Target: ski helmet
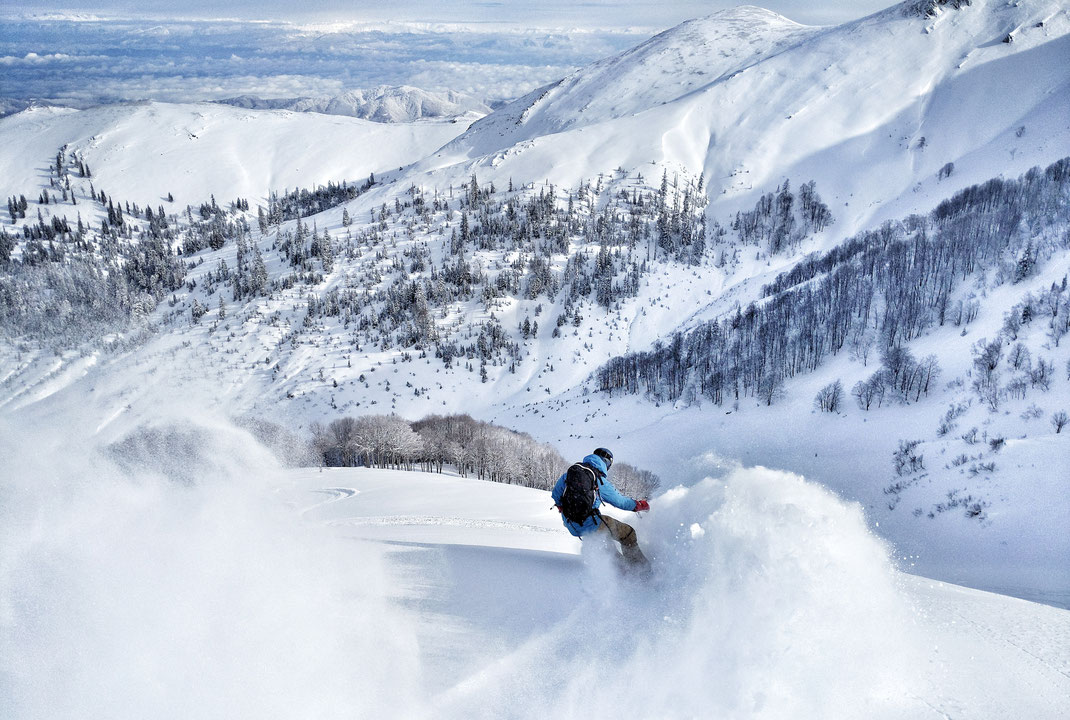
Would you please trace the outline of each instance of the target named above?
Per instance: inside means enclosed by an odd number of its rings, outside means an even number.
[[[613,461],[613,455],[611,451],[601,447],[594,450],[593,454],[598,456],[605,462],[607,471],[611,468]]]

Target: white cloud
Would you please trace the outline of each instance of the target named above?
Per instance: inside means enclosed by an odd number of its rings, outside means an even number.
[[[557,80],[572,71],[572,66],[511,66],[481,63],[461,63],[441,61],[414,62],[410,84],[432,90],[451,89],[492,100],[516,98],[538,87]]]
[[[106,59],[103,55],[74,55],[62,53],[39,54],[35,52],[28,52],[23,57],[7,56],[0,57],[0,65],[9,66],[32,66],[59,63],[71,63],[91,61]]]
[[[454,89],[489,101],[511,98],[563,76],[575,68],[634,45],[647,36],[617,30],[551,31],[516,26],[419,23],[341,23],[302,25],[284,22],[88,20],[0,18],[0,36],[11,38],[0,63],[5,69],[5,82],[0,89],[0,101],[44,100],[81,106],[103,101],[150,99],[173,101],[191,101],[245,94],[273,97],[335,94],[343,90],[405,84],[432,89]]]

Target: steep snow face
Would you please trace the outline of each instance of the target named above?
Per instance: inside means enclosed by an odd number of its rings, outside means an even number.
[[[365,178],[370,174],[393,170],[417,160],[465,130],[467,122],[434,121],[388,124],[347,117],[279,111],[245,110],[217,104],[142,103],[108,106],[79,111],[55,108],[33,108],[0,120],[0,135],[13,140],[0,156],[0,194],[17,195],[40,185],[40,168],[49,164],[64,145],[88,162],[96,190],[153,207],[171,193],[178,209],[205,201],[213,193],[221,203],[241,196],[259,203],[269,192]]]
[[[891,455],[899,438],[931,438],[948,401],[966,400],[966,391],[947,389],[916,409],[886,408],[879,421],[852,406],[842,416],[814,419],[809,404],[821,385],[841,378],[847,388],[873,371],[846,358],[790,385],[789,406],[677,409],[636,398],[615,401],[581,396],[584,380],[599,364],[626,349],[642,349],[694,318],[708,317],[755,298],[758,286],[780,269],[759,259],[729,276],[711,267],[663,267],[617,317],[584,307],[584,321],[561,338],[549,338],[561,298],[541,317],[542,331],[516,374],[500,372],[484,387],[473,368],[445,370],[431,356],[408,364],[398,346],[354,348],[353,336],[339,324],[312,328],[299,343],[290,332],[303,321],[308,291],[304,285],[239,307],[204,280],[223,259],[234,268],[235,248],[229,243],[190,275],[200,286],[177,296],[179,303],[209,299],[213,315],[194,326],[183,303],[153,343],[122,357],[43,354],[26,370],[24,353],[12,347],[4,359],[6,409],[45,404],[58,425],[69,423],[66,412],[93,399],[104,418],[149,417],[158,410],[143,386],[175,384],[202,390],[204,406],[285,416],[296,424],[378,411],[416,418],[431,412],[460,411],[494,419],[581,454],[605,437],[626,444],[638,463],[671,477],[681,459],[710,447],[727,456],[799,471],[865,504],[883,534],[912,554],[921,547],[928,556],[917,567],[934,575],[991,587],[995,567],[1019,593],[1023,575],[1048,574],[1048,585],[1031,587],[1066,597],[1065,562],[1065,543],[1047,541],[1065,525],[1067,503],[1057,484],[1070,458],[1060,436],[1010,447],[999,460],[1001,478],[969,480],[968,491],[993,500],[998,533],[956,514],[954,526],[923,517],[943,504],[969,466],[951,465],[958,452],[978,453],[957,438],[930,446],[934,476],[905,490],[901,509],[885,512]],[[814,178],[836,217],[835,234],[932,206],[966,184],[1052,162],[1069,148],[1066,10],[1052,3],[1026,0],[1014,6],[985,1],[927,19],[897,9],[833,30],[783,29],[799,37],[747,67],[641,111],[539,136],[533,122],[517,126],[529,139],[487,155],[467,156],[495,116],[400,180],[374,188],[344,208],[365,229],[371,209],[406,201],[410,183],[445,196],[476,172],[480,183],[565,183],[623,166],[611,181],[628,190],[638,169],[654,183],[664,167],[702,170],[713,198],[710,214],[721,221],[778,182]],[[139,139],[107,135],[97,151],[89,134],[73,135],[87,150],[97,189],[144,203],[143,190],[200,203],[212,191],[222,201],[274,181],[276,187],[338,177],[361,178],[394,155],[382,134],[383,146],[347,143],[345,136],[310,132],[326,123],[352,128],[346,119],[196,106],[149,106],[138,110],[250,118],[211,147],[197,144],[212,133],[166,141],[168,163],[152,164],[160,149]],[[914,353],[935,352],[953,380],[969,369],[969,346],[981,336],[994,337],[1015,298],[985,289],[979,329],[934,331]],[[43,168],[66,137],[47,128],[4,144],[17,180],[7,194],[49,183]],[[1060,375],[1039,423],[1017,422],[1032,396],[991,429],[1012,438],[1044,435],[1050,414],[1063,408],[1065,379]],[[353,258],[342,259],[313,294],[367,282]],[[507,330],[538,310],[542,297],[496,308]],[[291,274],[268,236],[255,236],[275,280]],[[339,206],[308,221],[340,238],[348,232]],[[450,309],[449,323],[482,322],[491,310],[473,303]],[[1065,275],[1065,256],[1029,285],[1042,290]],[[67,111],[40,111],[69,124],[81,134],[80,121]],[[406,229],[424,233],[413,223],[390,239],[393,252],[406,247]],[[1043,353],[1063,368],[1067,344]],[[983,428],[990,417],[977,407],[968,422]],[[190,127],[170,118],[159,137]],[[355,254],[391,262],[370,245]],[[970,556],[983,558],[963,572],[954,566]],[[773,259],[789,267],[796,257]],[[564,93],[552,107],[569,105]]]
[[[773,12],[752,6],[743,6],[682,24],[660,34],[632,49],[588,66],[550,86],[535,91],[477,124],[457,145],[469,144],[475,153],[484,154],[524,139],[582,127],[630,115],[673,102],[820,32],[819,28],[801,26]]]
[[[983,0],[957,10],[942,10],[932,19],[896,8],[836,28],[807,28],[755,8],[744,8],[682,25],[630,51],[587,67],[488,116],[421,166],[430,169],[462,164],[450,177],[477,172],[501,183],[508,178],[547,179],[563,186],[620,167],[649,175],[676,168],[704,175],[714,220],[754,204],[756,195],[772,190],[785,179],[815,180],[838,220],[832,236],[841,237],[884,217],[925,209],[958,188],[1004,173],[1011,175],[1055,159],[1070,143],[1065,107],[1070,106],[1070,10],[1054,0],[1026,0],[1016,3]],[[952,162],[952,176],[940,178],[938,172]]]
[[[369,90],[359,89],[350,91],[331,97],[314,97],[267,99],[250,96],[243,96],[220,101],[225,104],[251,109],[282,109],[303,112],[314,112],[363,118],[377,122],[398,123],[430,118],[449,118],[472,113],[476,117],[488,114],[492,110],[475,97],[450,90],[435,92],[409,86],[380,86]]]

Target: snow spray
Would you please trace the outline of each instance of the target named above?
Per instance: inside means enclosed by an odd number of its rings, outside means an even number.
[[[411,687],[419,682],[420,668],[410,623],[385,598],[380,556],[367,545],[335,537],[300,519],[271,493],[272,486],[285,480],[274,457],[243,430],[201,414],[174,417],[106,443],[70,430],[0,421],[0,455],[5,459],[0,488],[0,707],[5,718],[334,718],[401,717],[419,714]]]
[[[914,695],[912,687],[921,655],[909,611],[896,588],[896,575],[884,544],[868,530],[860,508],[795,475],[759,468],[730,470],[724,479],[706,479],[691,487],[672,488],[656,499],[640,540],[657,569],[652,583],[617,578],[602,562],[588,562],[590,577],[601,590],[565,616],[559,625],[445,694],[441,703],[453,717],[578,717],[591,711],[634,718],[700,718],[905,717]]]

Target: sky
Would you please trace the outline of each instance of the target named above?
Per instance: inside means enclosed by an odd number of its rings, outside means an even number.
[[[263,98],[323,97],[383,85],[410,85],[429,90],[453,90],[469,94],[491,105],[513,99],[597,60],[621,52],[682,21],[736,5],[724,0],[679,0],[657,3],[648,0],[566,1],[387,0],[296,2],[277,0],[233,0],[222,6],[217,0],[190,0],[177,4],[163,0],[62,0],[65,11],[38,0],[15,0],[0,7],[0,115],[18,111],[32,103],[85,107],[104,103],[147,100],[178,102],[218,100],[249,94]],[[882,9],[887,0],[848,2],[771,0],[763,5],[807,25],[839,23]]]
[[[184,0],[179,3],[159,0],[62,0],[56,3],[37,0],[14,0],[7,5],[15,12],[56,13],[58,7],[73,11],[110,15],[148,15],[208,19],[217,19],[222,16],[246,19],[293,20],[343,20],[429,22],[517,22],[542,26],[617,27],[628,25],[665,28],[687,19],[707,15],[717,10],[741,4],[730,0],[591,0],[576,2],[561,0],[311,0],[297,4],[289,0],[231,0],[224,5],[215,0]],[[805,24],[826,24],[842,22],[871,13],[893,4],[895,0],[754,0],[757,4]]]

